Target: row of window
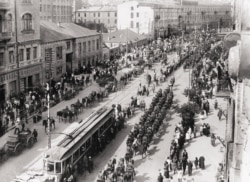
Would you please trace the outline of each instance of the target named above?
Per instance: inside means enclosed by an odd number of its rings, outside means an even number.
[[[136,22],[136,27],[134,27],[134,21],[131,21],[130,24],[130,28],[139,28],[139,22]]]
[[[94,23],[100,23],[98,24],[103,23],[105,23],[103,24],[108,23],[109,24],[113,22],[109,20],[111,19],[106,20],[108,21],[102,20],[103,21],[99,20],[94,20]],[[118,23],[117,22],[116,18],[114,21],[114,24]],[[86,23],[86,20],[83,21]]]
[[[33,55],[33,59],[36,59],[37,57],[37,47],[32,47],[34,48],[30,48],[22,49],[24,48],[19,49],[18,56],[20,62],[24,61],[24,53],[26,53],[26,57],[25,57],[27,61],[30,60],[31,60],[32,56]],[[16,63],[15,62],[14,51],[12,50],[8,52],[8,59],[10,64]],[[4,66],[4,60],[6,60],[3,52],[1,52],[0,55],[0,66]],[[32,53],[33,51],[33,54]]]
[[[31,0],[22,0],[22,3],[31,3]]]
[[[103,15],[107,14],[109,18],[111,13],[109,12],[104,12],[106,13],[104,14],[105,13],[99,13],[101,12],[95,13],[97,12],[93,12],[89,13],[88,14],[90,16],[91,13],[93,15],[93,17],[96,17],[97,14],[97,18],[98,17],[105,16]],[[87,13],[85,11],[84,13],[84,17],[88,17],[87,16]],[[114,16],[117,17],[117,13],[115,12],[114,11]],[[80,11],[78,14],[79,18],[81,15]]]
[[[134,14],[135,13],[131,12],[131,18],[134,18]],[[136,17],[139,17],[139,12],[137,12],[136,15]]]
[[[219,12],[223,11],[227,11],[231,9],[227,8],[223,8],[223,9],[219,7],[218,8],[214,8],[210,7],[211,8],[207,7],[203,7],[205,8],[184,8],[184,12],[192,11],[195,12],[203,12],[203,11],[208,12],[221,11]]]
[[[52,16],[54,17],[53,20],[53,21],[60,22],[71,22],[72,18],[71,16]],[[51,20],[51,16],[40,16],[40,19],[43,20]]]
[[[3,31],[4,26],[6,31],[7,30],[11,32],[13,31],[12,28],[13,28],[12,23],[13,23],[12,16],[13,15],[9,14],[8,13],[6,21],[0,14],[0,31]],[[28,13],[27,13],[23,15],[21,20],[22,22],[22,30],[24,31],[28,30],[32,30],[32,23],[33,23],[32,19],[32,15]]]
[[[57,5],[43,4],[44,5],[40,4],[40,12],[51,12],[52,10],[52,6],[53,8],[53,12],[57,13],[61,12],[63,14],[67,13],[71,13],[72,9],[72,7],[70,6],[66,6],[62,5],[64,6]]]
[[[80,56],[82,53],[86,53],[88,49],[88,52],[95,51],[97,50],[97,52],[100,48],[100,44],[99,39],[95,40],[89,41],[86,43],[87,42],[79,43],[78,44],[78,51]],[[87,44],[88,46],[88,47],[86,46]]]

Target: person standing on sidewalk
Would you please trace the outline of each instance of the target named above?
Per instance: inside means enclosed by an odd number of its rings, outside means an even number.
[[[221,120],[221,118],[223,113],[221,108],[220,107],[217,115],[219,120]]]
[[[34,129],[32,134],[34,137],[34,141],[37,142],[37,139],[38,133],[36,129]]]
[[[183,158],[182,160],[183,174],[184,175],[185,175],[186,167],[188,162],[187,159]]]
[[[20,118],[17,118],[15,125],[14,135],[15,134],[17,133],[18,135],[21,130]]]
[[[91,157],[92,156],[89,156],[88,163],[88,170],[90,174],[93,170],[93,164],[94,166],[93,161]]]
[[[163,182],[163,177],[160,171],[157,181],[159,182]]]
[[[193,164],[190,160],[188,163],[188,173],[190,177],[192,174],[192,170]]]
[[[196,157],[194,162],[196,169],[198,169],[199,163],[199,161],[197,157]]]

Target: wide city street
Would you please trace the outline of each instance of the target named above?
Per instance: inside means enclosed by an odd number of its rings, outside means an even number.
[[[72,0],[0,0],[0,182],[250,182],[250,126],[250,103],[249,99],[250,89],[250,10],[250,0]]]
[[[28,170],[41,170],[43,165],[42,160],[43,152],[47,150],[47,145],[48,139],[41,121],[35,124],[31,121],[25,126],[32,131],[35,127],[38,132],[38,141],[32,148],[28,148],[24,150],[21,154],[16,156],[12,156],[4,163],[0,167],[0,175],[2,178],[3,182],[9,182],[17,176]],[[102,102],[94,104],[91,108],[87,108],[77,117],[79,117],[76,122],[87,117],[93,112],[99,108],[105,106],[111,107],[113,103],[114,104],[120,104],[123,106],[127,106],[131,101],[131,96],[135,97],[137,94],[137,89],[140,83],[145,86],[146,82],[146,78],[145,75],[149,73],[153,75],[154,68],[158,76],[160,74],[159,69],[163,67],[159,64],[161,63],[156,63],[151,70],[145,69],[145,72],[132,80],[125,88],[117,92],[112,93]],[[64,137],[63,135],[59,136],[59,133],[64,131],[71,123],[60,122],[60,124],[56,115],[57,111],[63,109],[71,104],[76,102],[77,100],[89,95],[90,92],[94,90],[99,90],[99,86],[94,82],[89,86],[88,86],[75,97],[74,99],[60,102],[59,104],[55,106],[50,109],[50,114],[56,121],[56,129],[52,131],[52,147],[58,143],[58,141]],[[100,162],[100,167],[106,162],[112,153],[108,150],[116,151],[116,149],[121,150],[118,156],[122,156],[125,149],[123,149],[124,145],[123,140],[124,142],[126,136],[132,128],[135,122],[137,122],[141,112],[138,112],[134,118],[128,121],[128,126],[119,133],[114,141],[115,146],[110,145],[102,154],[97,157],[95,164],[97,164]],[[147,106],[154,95],[151,90],[149,97],[138,97],[138,99],[145,99]],[[168,55],[169,63],[176,59],[176,53],[171,53]],[[125,68],[117,72],[119,73],[116,76],[118,80],[123,73],[128,71],[130,68]],[[0,144],[2,145],[7,141],[8,133],[0,138]],[[170,83],[166,82],[156,88],[156,92],[160,88],[165,88]],[[178,77],[182,75],[179,69],[176,79],[180,80]],[[91,182],[94,175],[89,175],[90,179],[86,179]],[[47,112],[43,112],[43,118],[46,118]],[[14,130],[9,131],[14,133]],[[79,178],[79,180],[84,179],[84,178]],[[98,160],[99,156],[101,160]]]

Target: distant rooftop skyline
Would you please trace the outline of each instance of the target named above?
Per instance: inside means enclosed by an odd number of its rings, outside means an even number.
[[[85,2],[88,1],[88,3],[91,5],[102,5],[119,4],[123,2],[131,1],[132,0],[82,0],[85,1]],[[233,0],[182,0],[185,1],[191,1],[198,2],[200,4],[222,4],[229,3]],[[182,1],[180,0],[137,0],[140,1],[147,2],[158,3],[162,3],[166,2],[171,3],[179,3]]]

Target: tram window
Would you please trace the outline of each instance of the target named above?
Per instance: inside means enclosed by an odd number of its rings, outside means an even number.
[[[86,147],[85,142],[80,148],[80,155],[84,153],[86,149]]]
[[[71,157],[69,157],[66,161],[66,166],[72,163],[71,161]]]
[[[89,147],[91,143],[90,137],[86,142],[86,148],[90,148]]]
[[[58,162],[56,164],[56,173],[61,173],[61,164],[62,163]]]
[[[53,162],[49,162],[48,160],[47,165],[47,171],[50,172],[54,172],[54,163]]]
[[[73,155],[73,161],[75,162],[79,157],[79,150],[77,150]]]

